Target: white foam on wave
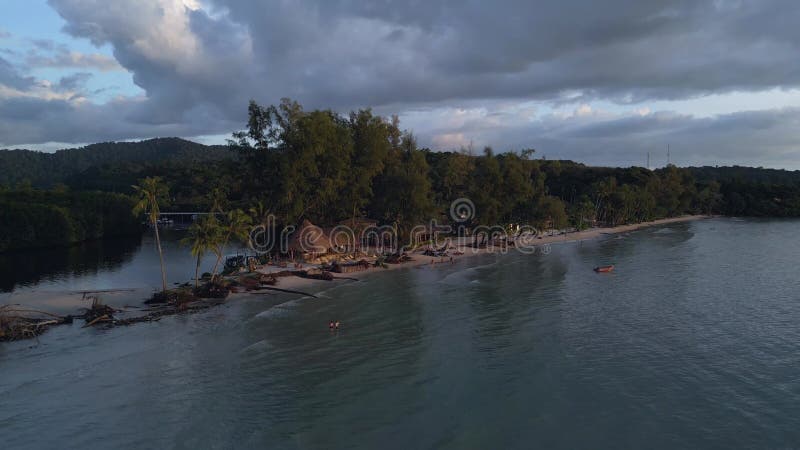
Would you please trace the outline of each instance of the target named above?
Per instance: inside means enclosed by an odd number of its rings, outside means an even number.
[[[274,305],[267,309],[256,314],[251,320],[258,319],[266,319],[276,317],[285,316],[293,313],[293,311],[303,298],[311,298],[307,296],[295,299],[282,303]]]
[[[490,268],[497,265],[500,261],[496,260],[494,262],[487,264],[469,267],[456,271],[447,275],[438,281],[440,284],[459,285],[468,282],[473,283],[477,281],[477,279],[470,279],[472,275],[476,274],[481,269]]]
[[[312,297],[308,295],[304,295],[285,302],[276,304],[265,310],[258,313],[250,319],[252,320],[259,319],[266,319],[285,316],[292,314],[294,310],[301,302],[319,300],[330,300],[336,297],[328,294],[333,290],[341,287],[343,285],[339,285],[335,286],[332,286],[313,293],[317,298]]]
[[[653,234],[674,234],[675,232],[675,230],[670,228],[661,228],[654,231],[653,230]]]
[[[262,352],[269,349],[270,345],[265,338],[247,346],[240,350],[240,353],[253,352]]]
[[[455,285],[464,282],[469,274],[474,272],[473,268],[468,268],[451,273],[447,275],[438,281],[439,283],[444,284]]]
[[[336,297],[330,294],[332,291],[343,288],[352,284],[353,282],[346,280],[344,281],[335,281],[329,282],[334,284],[321,290],[312,292],[315,296],[321,299],[331,299]],[[304,296],[300,298],[308,299],[312,297]],[[357,284],[364,284],[362,282]]]

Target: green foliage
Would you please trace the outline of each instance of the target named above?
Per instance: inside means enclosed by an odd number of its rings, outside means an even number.
[[[588,196],[584,195],[579,199],[571,204],[569,208],[569,224],[579,230],[584,230],[593,224],[596,218],[596,212],[594,204],[591,201]]]
[[[208,225],[210,234],[214,237],[210,241],[209,248],[216,254],[217,258],[212,273],[212,278],[216,276],[223,254],[224,248],[233,240],[245,243],[249,242],[249,234],[252,228],[253,222],[252,218],[239,208],[226,213],[223,221],[219,223],[214,219],[209,219]]]
[[[136,215],[145,213],[153,229],[160,261],[162,280],[162,292],[166,292],[167,288],[165,265],[163,255],[157,223],[160,215],[160,206],[168,201],[168,188],[160,177],[148,177],[139,181],[139,184],[132,186],[136,193],[136,202],[131,211]]]
[[[0,185],[15,185],[25,181],[31,186],[39,188],[49,188],[61,182],[85,190],[101,190],[123,192],[141,176],[129,179],[121,186],[123,190],[112,189],[120,187],[110,174],[102,179],[97,179],[102,172],[100,168],[105,167],[104,172],[128,172],[127,165],[140,166],[148,166],[154,164],[167,164],[192,165],[229,159],[234,155],[223,146],[208,146],[176,138],[161,138],[138,142],[114,142],[93,144],[85,147],[61,150],[54,153],[48,153],[25,150],[0,150]],[[90,172],[81,176],[86,171]]]
[[[665,168],[661,169],[588,167],[571,161],[533,160],[534,151],[495,153],[490,147],[478,156],[471,151],[437,152],[418,148],[412,133],[401,129],[397,117],[383,118],[364,108],[344,116],[330,110],[305,110],[296,102],[284,98],[279,105],[263,107],[251,101],[247,129],[234,135],[228,147],[209,147],[177,139],[157,139],[135,143],[107,143],[48,154],[23,151],[0,151],[0,197],[3,201],[0,249],[74,242],[130,229],[128,222],[136,222],[127,214],[107,215],[105,203],[88,201],[96,196],[82,191],[95,190],[138,195],[138,211],[157,217],[158,210],[215,211],[221,217],[209,219],[223,233],[207,246],[209,229],[190,229],[193,253],[221,252],[226,242],[239,238],[235,223],[247,223],[245,210],[256,224],[266,225],[271,214],[278,218],[277,226],[299,224],[304,218],[325,227],[356,217],[371,217],[405,235],[414,226],[431,220],[446,221],[451,201],[468,197],[477,208],[468,226],[486,225],[533,224],[544,227],[616,225],[693,213],[768,216],[800,216],[800,172],[738,167]],[[156,183],[152,186],[131,187],[143,179]],[[110,207],[123,200],[133,207],[125,197],[116,196]],[[34,189],[45,185],[54,188],[50,193]],[[153,192],[155,197],[140,196],[144,191]],[[222,214],[231,210],[236,217]]]
[[[74,192],[58,190],[48,191],[30,189],[25,191],[9,190],[0,190],[0,251],[18,249],[63,246],[85,241],[109,237],[137,234],[140,230],[140,223],[130,213],[133,203],[129,197],[117,194],[96,192]]]
[[[200,262],[205,254],[211,251],[218,251],[224,238],[224,231],[216,218],[216,214],[208,214],[195,221],[189,228],[186,236],[181,240],[181,244],[190,246],[192,255],[196,257],[195,276],[195,287],[198,286]],[[221,249],[218,253],[221,254]]]
[[[160,177],[146,177],[137,185],[132,186],[136,193],[137,201],[131,211],[136,215],[145,214],[151,224],[155,224],[159,217],[161,204],[168,202],[168,188]]]
[[[417,150],[415,138],[410,134],[405,134],[401,139],[398,146],[392,148],[389,152],[384,170],[376,179],[374,188],[376,193],[375,198],[369,209],[370,214],[388,224],[395,226],[402,239],[408,238],[408,232],[415,226],[423,223],[431,218],[434,210],[429,173],[430,167],[423,151]]]
[[[568,218],[564,202],[557,197],[549,196],[544,196],[539,199],[536,209],[536,216],[534,222],[536,226],[542,229],[560,229],[565,227],[568,223]]]

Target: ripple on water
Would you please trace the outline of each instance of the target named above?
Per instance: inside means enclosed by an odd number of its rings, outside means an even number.
[[[793,238],[799,222],[739,222],[715,220],[703,225],[672,225],[670,231],[632,232],[624,241],[604,239],[589,245],[562,247],[546,257],[513,255],[462,260],[435,271],[392,271],[368,277],[364,282],[325,285],[317,299],[278,296],[241,302],[199,314],[171,317],[153,324],[103,331],[81,330],[79,325],[51,330],[36,343],[0,347],[0,430],[5,448],[74,446],[79,448],[234,447],[271,448],[589,448],[601,445],[626,448],[787,448],[800,441],[800,352],[800,303],[797,299],[796,267],[800,264],[800,243]],[[614,276],[600,277],[590,271],[596,261],[618,262]],[[342,319],[344,326],[338,333],[326,329],[329,318]],[[489,264],[466,268],[470,261]]]

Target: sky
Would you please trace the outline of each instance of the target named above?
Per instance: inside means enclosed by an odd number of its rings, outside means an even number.
[[[220,143],[245,125],[248,100],[270,105],[287,96],[309,108],[329,108],[342,113],[369,106],[380,115],[399,114],[402,126],[414,132],[420,145],[437,150],[480,149],[488,145],[501,152],[535,148],[537,155],[552,159],[570,159],[594,165],[645,166],[649,152],[653,168],[665,164],[668,145],[671,162],[680,165],[741,165],[800,169],[800,2],[793,0],[573,0],[546,1],[512,0],[368,0],[0,0],[0,147],[50,151],[95,142],[178,136],[206,143]]]

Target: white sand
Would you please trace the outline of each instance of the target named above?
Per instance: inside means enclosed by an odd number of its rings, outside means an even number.
[[[647,227],[705,219],[711,217],[704,215],[690,215],[634,224],[613,227],[595,228],[566,234],[542,237],[533,241],[535,247],[558,243],[587,240],[596,238],[604,235],[624,233]],[[346,274],[333,274],[337,277],[360,278],[371,273],[429,265],[434,262],[433,266],[440,264],[450,264],[449,257],[444,258],[444,262],[439,258],[422,255],[423,249],[408,254],[414,260],[399,264],[387,264],[387,268],[371,267],[364,271]],[[314,289],[318,286],[325,286],[332,282],[290,276],[280,278],[276,287],[283,289],[287,289],[313,293]],[[451,244],[465,253],[462,255],[453,255],[453,250],[448,250],[448,254],[452,256],[455,261],[477,255],[491,253],[511,252],[518,251],[513,248],[504,249],[496,248],[486,248],[476,249],[465,246],[473,241],[470,236],[461,242],[455,242]],[[259,272],[268,273],[276,270],[275,266],[266,266]],[[304,269],[316,267],[310,264],[303,264]],[[297,270],[292,267],[279,269],[280,270]],[[346,281],[333,281],[333,283],[348,282]]]
[[[32,291],[19,295],[14,295],[8,299],[8,303],[58,314],[72,314],[79,313],[81,308],[89,307],[90,301],[82,299],[80,294],[70,293],[62,293],[56,294]],[[545,236],[532,242],[537,247],[557,243],[592,239],[604,235],[628,232],[645,227],[703,219],[710,216],[684,216],[675,218],[665,219],[636,224],[604,228],[595,228],[583,231],[553,236]],[[130,291],[100,293],[103,302],[115,308],[126,310],[131,314],[138,315],[147,306],[142,303],[153,291],[149,288],[142,288]],[[360,278],[371,273],[430,265],[435,260],[433,267],[442,264],[441,259],[422,255],[422,249],[409,253],[413,260],[400,264],[387,264],[388,268],[372,267],[364,271],[346,274],[333,274],[337,277]],[[351,281],[324,281],[290,276],[280,278],[276,288],[313,293],[334,283],[345,283]],[[453,255],[453,250],[447,250],[455,261],[481,254],[518,251],[513,248],[504,249],[498,248],[490,248],[474,249],[466,246],[473,238],[466,238],[459,242],[452,242],[451,245],[464,252],[464,255]],[[276,266],[265,266],[258,270],[263,273],[286,270],[297,270],[291,266],[287,268],[280,268]],[[251,297],[249,292],[230,295],[229,300]],[[450,256],[444,258],[444,264],[450,264]],[[315,265],[304,264],[302,268],[311,268]]]

